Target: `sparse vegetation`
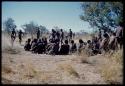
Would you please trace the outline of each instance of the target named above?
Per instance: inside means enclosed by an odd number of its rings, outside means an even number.
[[[117,84],[122,84],[123,82],[122,81],[123,77],[120,76],[123,76],[123,61],[122,63],[123,59],[123,55],[122,54],[123,50],[119,50],[116,52],[111,56],[112,55],[107,55],[105,63],[101,68],[101,73],[104,78],[108,83],[116,84],[119,83]]]
[[[11,54],[19,54],[21,51],[17,48],[13,48],[9,46],[7,47],[4,49],[3,48],[3,52]]]
[[[76,77],[79,77],[79,74],[77,72],[71,65],[67,64],[60,64],[59,67],[65,72],[69,74],[67,75],[72,75]]]

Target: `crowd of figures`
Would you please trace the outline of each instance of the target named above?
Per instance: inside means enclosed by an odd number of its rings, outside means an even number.
[[[71,52],[77,51],[77,48],[75,43],[74,42],[73,37],[74,35],[72,31],[71,30],[70,28],[69,33],[66,37],[64,34],[63,30],[61,28],[60,31],[55,31],[53,28],[52,31],[48,39],[45,37],[44,36],[41,40],[40,37],[40,31],[38,30],[37,34],[37,38],[36,38],[31,41],[30,37],[26,42],[24,48],[26,51],[30,51],[34,53],[43,54],[43,53],[45,54],[60,55],[67,55]],[[71,43],[71,47],[70,45]]]
[[[104,52],[115,51],[122,48],[123,44],[123,23],[119,23],[119,25],[116,29],[116,31],[112,31],[111,29],[99,29],[98,34],[93,36],[92,39],[85,41],[84,41],[81,39],[79,39],[79,43],[77,44],[73,41],[75,35],[70,29],[68,35],[65,35],[62,29],[59,30],[61,31],[57,31],[53,29],[52,30],[52,31],[49,37],[50,38],[43,37],[41,40],[40,37],[40,32],[39,28],[37,32],[37,36],[36,38],[32,40],[29,38],[26,42],[24,48],[27,51],[31,51],[33,53],[43,54],[60,55],[66,55],[71,54],[76,52],[81,53],[82,50],[86,50],[88,55],[95,55],[100,54]],[[22,40],[21,36],[19,35],[19,40]],[[11,38],[14,38],[13,35],[11,35]],[[15,33],[12,30],[12,34]],[[21,34],[22,34],[20,30],[19,34]]]

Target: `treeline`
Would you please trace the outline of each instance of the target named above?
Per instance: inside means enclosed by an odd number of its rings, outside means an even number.
[[[21,27],[24,31],[25,34],[31,34],[32,37],[34,33],[35,34],[39,28],[40,32],[42,33],[40,34],[49,33],[49,31],[45,26],[39,25],[32,21],[31,22],[21,25]],[[3,31],[9,34],[10,34],[13,29],[15,29],[18,33],[19,29],[17,29],[17,25],[15,23],[14,19],[10,18],[9,18],[3,22]]]

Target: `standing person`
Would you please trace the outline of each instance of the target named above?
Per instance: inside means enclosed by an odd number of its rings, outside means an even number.
[[[72,36],[73,34],[70,28],[69,31],[69,41],[72,40]]]
[[[37,39],[41,38],[40,37],[40,31],[38,27],[37,35]]]
[[[11,33],[11,42],[13,48],[13,44],[16,38],[16,32],[14,28],[13,29]]]
[[[56,32],[53,28],[52,31],[52,38],[54,38],[55,40]]]
[[[120,43],[120,48],[122,48],[123,42],[123,24],[124,23],[120,22],[118,27],[116,29],[116,35],[118,43],[119,45]]]
[[[59,31],[61,31],[60,34],[61,45],[62,45],[64,37],[64,33],[62,29]]]
[[[116,33],[114,32],[113,31],[110,37],[109,44],[109,49],[114,50],[116,50],[118,48],[117,43]]]
[[[103,36],[104,37],[101,42],[100,45],[100,49],[105,51],[106,53],[109,49],[108,44],[109,44],[110,38],[108,34],[106,33],[104,33]]]
[[[20,45],[22,41],[22,35],[23,33],[21,29],[18,34],[19,40]]]

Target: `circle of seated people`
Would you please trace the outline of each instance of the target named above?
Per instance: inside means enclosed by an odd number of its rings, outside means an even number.
[[[118,43],[121,43],[118,41],[121,41],[120,37],[118,37],[116,36],[116,32],[110,31],[110,33],[106,31],[105,30],[103,35],[96,36],[98,37],[94,36],[93,36],[91,40],[87,40],[87,42],[85,42],[81,39],[79,39],[79,44],[78,48],[75,42],[73,41],[75,40],[70,40],[70,44],[68,40],[66,40],[63,42],[57,37],[52,37],[51,40],[50,38],[48,43],[47,38],[37,39],[36,38],[31,41],[31,39],[28,39],[25,44],[24,49],[27,51],[31,51],[32,53],[45,54],[60,55],[68,55],[70,53],[80,52],[85,49],[88,52],[90,52],[94,54],[95,55],[103,53],[101,52],[103,51],[108,52],[106,51],[113,50],[117,50],[118,48]]]

